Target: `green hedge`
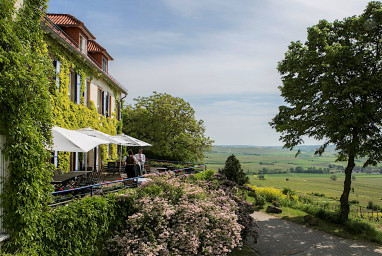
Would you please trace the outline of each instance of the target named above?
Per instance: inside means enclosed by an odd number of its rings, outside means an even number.
[[[67,205],[50,209],[44,213],[39,218],[39,224],[35,235],[35,239],[29,248],[21,248],[18,255],[47,255],[51,256],[60,255],[106,255],[106,241],[122,227],[130,212],[132,200],[119,200],[113,193],[104,197],[90,197],[79,200]]]

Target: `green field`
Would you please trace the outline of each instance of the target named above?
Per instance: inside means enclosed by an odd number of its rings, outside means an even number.
[[[329,147],[327,151],[321,156],[314,156],[316,146],[300,146],[301,154],[297,157],[295,157],[297,150],[291,151],[287,149],[282,149],[282,147],[243,147],[214,146],[210,152],[206,153],[206,156],[204,160],[208,167],[216,170],[223,167],[226,160],[229,155],[234,154],[239,160],[244,171],[255,171],[260,170],[264,167],[271,169],[280,169],[285,170],[294,167],[301,166],[306,168],[308,167],[327,168],[329,164],[344,165],[347,163],[341,162],[335,162],[336,157],[336,153],[333,146]],[[361,166],[361,160],[356,163]]]
[[[334,181],[330,179],[331,174],[302,174],[291,173],[287,174],[278,174],[264,175],[265,180],[261,180],[251,177],[250,183],[257,186],[268,186],[283,189],[281,188],[288,187],[298,192],[307,193],[316,193],[325,194],[326,197],[331,197],[339,199],[343,190],[344,174],[340,173],[336,174],[338,180]],[[376,204],[382,206],[382,174],[363,174],[361,173],[357,174],[353,174],[356,180],[352,180],[352,187],[355,191],[350,193],[349,200],[358,200],[360,204],[366,206],[370,200],[371,201]],[[285,181],[288,177],[289,181]]]
[[[285,170],[299,166],[306,168],[311,167],[326,168],[331,164],[346,166],[346,162],[335,162],[336,154],[333,147],[329,147],[328,151],[321,157],[314,156],[315,146],[305,146],[301,147],[301,153],[297,158],[295,157],[296,151],[285,150],[280,147],[232,147],[214,146],[210,152],[206,154],[205,162],[208,168],[215,169],[223,168],[225,161],[229,155],[234,154],[239,160],[245,173],[253,173],[266,167],[270,169],[280,169]],[[336,171],[337,181],[330,180],[331,174],[312,174],[296,173],[274,174],[265,175],[265,180],[256,179],[254,175],[249,175],[251,184],[259,186],[267,186],[281,188],[287,187],[302,193],[316,193],[325,194],[326,197],[331,197],[339,199],[343,190],[344,174]],[[355,191],[350,194],[349,200],[358,200],[360,204],[366,206],[370,200],[375,204],[382,206],[382,174],[372,174],[354,173],[355,180],[352,180],[352,187]],[[362,161],[357,160],[356,165],[362,165]],[[286,181],[287,177],[290,180]]]

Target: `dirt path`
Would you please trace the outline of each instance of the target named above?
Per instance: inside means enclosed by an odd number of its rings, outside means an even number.
[[[291,222],[283,220],[261,212],[255,212],[252,216],[257,222],[260,228],[259,238],[258,242],[254,247],[259,256],[287,256],[291,255],[296,256],[373,256],[382,256],[382,247],[367,243],[345,239],[319,231]]]

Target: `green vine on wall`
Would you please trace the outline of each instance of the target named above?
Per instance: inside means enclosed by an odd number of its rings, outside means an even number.
[[[112,118],[106,118],[105,116],[99,115],[97,110],[93,101],[88,102],[89,107],[84,105],[85,101],[83,94],[81,93],[80,104],[72,102],[69,97],[69,78],[71,70],[80,75],[81,79],[80,87],[82,92],[85,90],[85,78],[90,79],[101,76],[94,69],[84,64],[84,59],[77,57],[66,50],[64,46],[57,43],[47,35],[45,40],[48,44],[48,48],[52,59],[60,61],[60,71],[57,75],[59,79],[60,83],[59,87],[56,87],[52,94],[51,102],[52,106],[53,120],[54,124],[61,127],[69,129],[79,129],[87,127],[112,135],[117,134],[117,124],[120,123],[115,116],[116,111],[112,114]],[[102,162],[106,162],[109,160],[113,160],[117,159],[117,145],[109,145],[110,158],[106,145],[99,146]],[[59,168],[65,170],[69,171],[70,159],[69,161],[70,154],[66,152],[59,152]],[[112,86],[115,98],[117,95],[116,90]]]
[[[26,250],[38,238],[36,234],[43,215],[50,200],[50,192],[53,188],[50,184],[51,168],[49,163],[50,153],[44,148],[50,143],[52,120],[49,91],[53,89],[53,84],[49,78],[53,76],[53,70],[49,68],[51,64],[40,26],[41,14],[41,9],[46,7],[46,0],[25,0],[22,8],[16,13],[14,0],[0,1],[0,113],[0,134],[5,135],[6,141],[2,151],[9,162],[8,173],[1,196],[2,201],[1,205],[4,209],[3,223],[10,236],[8,246],[13,249]]]
[[[45,148],[51,143],[51,126],[56,125],[66,128],[75,129],[89,127],[111,134],[116,134],[117,119],[99,116],[93,102],[90,102],[90,107],[85,107],[83,97],[79,105],[74,103],[69,100],[67,88],[69,84],[68,72],[71,68],[83,77],[89,76],[100,79],[101,75],[84,63],[84,60],[67,51],[63,46],[58,44],[41,30],[41,22],[42,10],[47,8],[47,0],[24,0],[22,8],[15,12],[15,0],[0,1],[0,113],[0,134],[5,136],[6,142],[1,150],[8,161],[8,172],[1,197],[1,205],[4,209],[3,223],[10,237],[9,242],[5,246],[10,250],[24,252],[30,256],[28,249],[41,239],[40,235],[46,232],[39,230],[48,218],[48,205],[51,201],[50,192],[54,191],[51,185],[52,166],[49,162],[51,155]],[[60,90],[55,86],[52,59],[59,59],[63,64],[62,71],[59,75],[61,82]],[[103,161],[107,160],[106,147],[101,147]],[[111,146],[111,158],[116,158],[116,146]],[[86,85],[81,81],[81,89]]]

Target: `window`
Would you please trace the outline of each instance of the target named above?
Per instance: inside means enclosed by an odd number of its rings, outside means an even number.
[[[77,74],[73,72],[70,72],[69,77],[69,82],[68,95],[71,101],[76,103],[79,104],[80,104],[80,82],[81,78],[80,75]]]
[[[57,60],[56,59],[53,63],[55,68],[55,77],[56,85],[59,91],[60,87],[60,80],[59,76],[60,70],[60,66],[61,66],[59,61]]]
[[[106,72],[108,72],[107,69],[107,64],[108,64],[107,60],[103,57],[102,60],[102,70]]]
[[[80,51],[86,54],[87,48],[87,43],[86,38],[84,38],[81,34],[79,37],[79,47]]]
[[[97,109],[99,114],[104,114],[102,113],[103,111],[103,93],[101,89],[99,88],[98,87],[97,96]]]

